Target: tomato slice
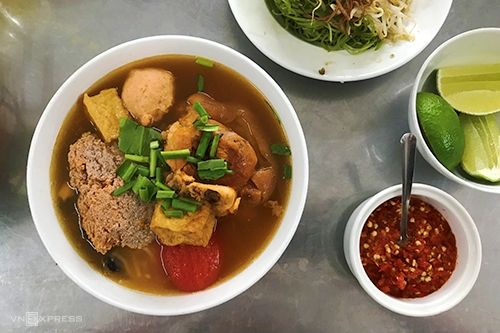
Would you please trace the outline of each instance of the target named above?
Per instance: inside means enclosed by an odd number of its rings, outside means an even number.
[[[221,266],[221,253],[220,246],[213,236],[206,247],[189,245],[167,246],[162,246],[161,252],[164,268],[173,284],[180,290],[188,292],[192,292],[205,289],[216,281],[219,275]]]

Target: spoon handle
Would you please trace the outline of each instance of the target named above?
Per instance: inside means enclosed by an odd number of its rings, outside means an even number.
[[[400,239],[403,243],[407,241],[408,237],[408,214],[413,180],[415,159],[416,137],[411,133],[405,133],[401,138],[401,142],[403,149],[403,157],[402,180],[402,197],[401,201],[402,205],[400,227],[401,237]]]

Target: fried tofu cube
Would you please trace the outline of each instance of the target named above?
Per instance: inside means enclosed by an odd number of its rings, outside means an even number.
[[[161,243],[168,246],[174,246],[184,244],[199,246],[207,246],[213,232],[216,223],[216,219],[210,205],[202,205],[196,212],[185,214],[182,218],[167,217],[162,210],[161,205],[157,202],[153,215],[150,227],[153,232],[157,235]]]
[[[121,118],[130,117],[122,102],[122,101],[117,92],[116,88],[103,90],[97,95],[90,97],[86,94],[84,95],[83,102],[90,117],[92,122],[97,128],[101,134],[105,142],[109,143],[110,142],[117,139],[119,135],[119,122]]]

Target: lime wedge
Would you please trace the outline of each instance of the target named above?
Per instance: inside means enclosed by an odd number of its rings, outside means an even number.
[[[461,164],[464,171],[474,177],[485,179],[491,182],[496,182],[500,181],[500,130],[498,126],[497,120],[495,115],[476,116],[461,114],[459,118],[463,128],[465,137],[465,141],[464,152]]]
[[[416,104],[417,116],[425,138],[437,159],[448,169],[452,169],[459,165],[462,158],[464,147],[464,134],[457,114],[449,104],[441,97],[432,93],[426,92],[419,92],[417,95]]]
[[[439,69],[437,73],[437,87],[440,94],[455,110],[465,113],[475,115],[484,115],[494,113],[500,111],[500,64],[489,64],[485,65],[474,65],[447,67]]]

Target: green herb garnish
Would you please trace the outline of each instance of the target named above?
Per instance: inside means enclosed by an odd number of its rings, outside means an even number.
[[[212,160],[200,161],[197,165],[198,175],[200,179],[207,180],[216,180],[228,174],[232,174],[232,170],[228,170],[228,165],[226,161],[222,159],[210,159]]]
[[[283,179],[288,180],[292,178],[292,166],[288,164],[285,164],[283,168]]]
[[[188,163],[197,164],[200,160],[197,158],[192,156],[188,156],[187,158],[186,156],[186,160]]]
[[[180,159],[186,159],[190,154],[190,150],[188,149],[179,149],[181,150],[163,151],[162,150],[161,155],[165,160]]]
[[[126,192],[132,188],[135,182],[133,181],[131,181],[120,187],[114,190],[112,193],[113,196],[119,196]]]
[[[131,154],[125,154],[125,159],[136,162],[141,163],[147,163],[149,162],[149,158],[148,156],[144,156]]]
[[[118,141],[118,148],[125,154],[145,156],[149,156],[150,146],[152,141],[161,141],[161,134],[157,130],[139,125],[138,123],[128,118],[122,118],[120,121],[120,131]]]
[[[199,74],[197,76],[197,88],[198,92],[203,92],[204,90],[205,83],[205,79],[203,75]]]
[[[221,159],[213,159],[209,160],[203,161],[198,162],[197,166],[198,170],[214,170],[227,169],[227,163],[225,160]]]
[[[199,170],[198,173],[199,178],[203,180],[216,180],[223,177],[227,174],[231,174],[232,171],[230,170],[218,169],[220,170]]]
[[[157,149],[150,149],[149,168],[149,176],[151,177],[155,177],[156,173],[156,169],[158,156],[156,153]]]
[[[173,190],[164,184],[158,181],[155,182],[156,187],[162,190],[169,191]]]
[[[156,194],[156,198],[159,199],[169,199],[174,198],[176,194],[175,191],[171,190],[158,190]]]
[[[163,179],[163,176],[162,171],[160,167],[156,167],[155,174],[155,182],[157,182],[161,183]]]
[[[175,198],[173,199],[172,200],[172,208],[177,209],[188,212],[196,212],[199,206],[197,204],[176,198]]]
[[[135,174],[137,170],[137,165],[129,160],[125,160],[118,168],[116,172],[116,174],[126,182],[129,182]]]
[[[207,117],[207,119],[211,117],[210,116],[206,110],[204,108],[201,103],[197,102],[196,101],[193,105],[194,110],[198,113],[200,117]]]
[[[136,174],[148,177],[149,175],[149,168],[142,165],[137,165],[137,170]]]
[[[210,140],[212,136],[213,135],[209,132],[203,132],[202,136],[201,136],[199,144],[195,153],[195,156],[201,159],[204,157],[208,148]]]
[[[157,191],[157,187],[155,185],[148,177],[142,175],[138,175],[136,180],[133,186],[132,187],[132,191],[137,195],[138,195],[141,200],[145,202],[150,202],[155,195]]]
[[[209,153],[209,157],[211,158],[215,158],[218,147],[219,142],[220,140],[221,134],[215,134],[212,140],[212,141]]]
[[[182,218],[184,216],[184,212],[181,210],[164,210],[164,214],[168,217],[177,218]]]
[[[291,151],[289,147],[287,145],[283,144],[278,144],[278,143],[276,144],[271,144],[270,148],[272,153],[278,155],[291,155]]]
[[[197,57],[195,61],[195,63],[208,68],[212,68],[214,66],[214,62],[208,59],[200,57]]]

